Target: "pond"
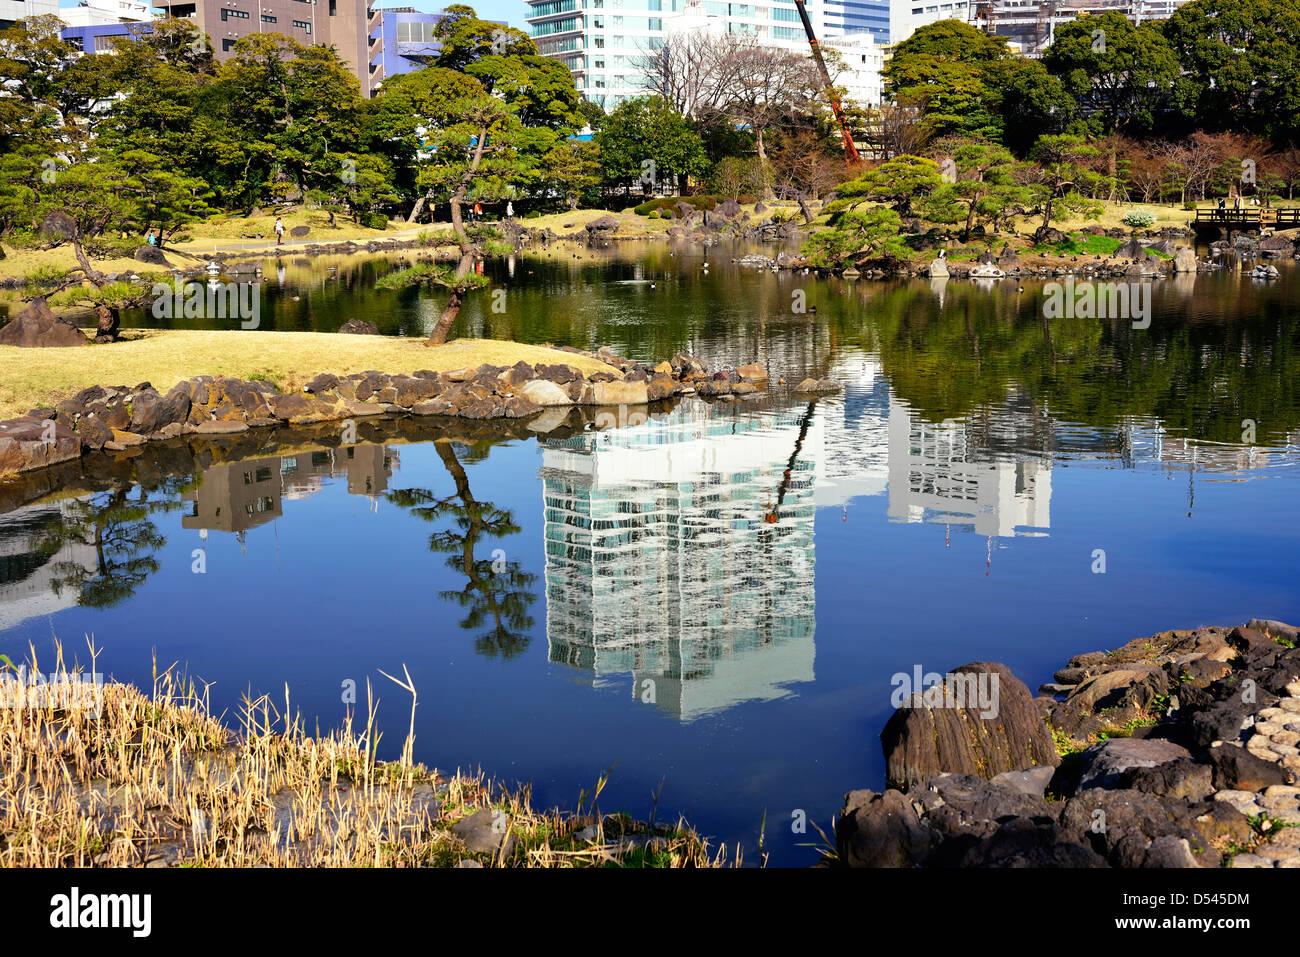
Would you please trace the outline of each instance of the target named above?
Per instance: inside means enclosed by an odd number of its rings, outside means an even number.
[[[1042,283],[849,282],[742,267],[731,260],[749,250],[658,245],[571,249],[489,265],[494,290],[473,293],[454,333],[612,349],[629,358],[658,361],[684,349],[715,363],[765,362],[775,385],[760,399],[612,411],[602,423],[547,437],[448,423],[375,423],[350,447],[308,436],[177,443],[113,463],[105,457],[5,490],[0,525],[0,653],[48,655],[54,639],[85,661],[85,635],[101,647],[100,670],[148,688],[152,667],[181,663],[233,722],[244,694],[288,701],[310,726],[340,723],[346,684],[374,688],[386,756],[397,756],[409,721],[409,696],[381,675],[408,667],[418,692],[415,757],[440,769],[479,768],[505,781],[532,781],[539,802],[571,806],[612,767],[601,808],[689,821],[716,840],[743,843],[752,864],[763,819],[773,864],[812,864],[820,837],[791,831],[799,811],[826,830],[849,789],[884,785],[880,741],[896,673],[943,672],[969,661],[1003,661],[1034,690],[1071,656],[1162,630],[1264,617],[1300,621],[1300,322],[1300,276],[1289,262],[1273,284],[1222,273],[1156,282],[1148,328],[1123,320],[1044,318]],[[387,261],[331,260],[272,271],[263,328],[329,330],[355,315],[391,334],[422,335],[442,307],[438,294],[374,292]],[[833,378],[844,392],[810,402],[775,382]]]

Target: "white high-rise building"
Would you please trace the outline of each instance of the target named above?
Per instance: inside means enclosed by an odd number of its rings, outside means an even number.
[[[826,50],[838,52],[838,65],[833,57],[826,58],[834,83],[845,90],[845,98],[849,103],[862,107],[878,107],[883,99],[883,82],[882,75],[885,59],[885,48],[872,33],[856,33],[828,39],[822,45]]]
[[[942,20],[955,19],[967,22],[972,21],[975,8],[974,0],[889,0],[890,44],[901,43],[922,27]]]
[[[749,36],[781,46],[807,52],[808,42],[793,0],[761,0],[745,3],[715,2],[711,0],[529,0],[529,31],[542,54],[561,60],[573,71],[579,92],[609,110],[645,92],[644,59],[661,46],[671,32],[700,30]],[[841,14],[834,29],[827,22],[829,0],[809,0],[807,7],[817,37],[845,32],[844,23],[850,22],[855,14]],[[876,3],[838,5],[842,7],[885,7],[883,0]]]
[[[59,13],[58,0],[0,0],[0,29],[5,29],[11,26],[18,20],[44,15],[55,15]]]
[[[140,0],[80,0],[77,6],[60,8],[57,13],[67,26],[72,27],[100,26],[144,21],[152,19],[150,3]]]

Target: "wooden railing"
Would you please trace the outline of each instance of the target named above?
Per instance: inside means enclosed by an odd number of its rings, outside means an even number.
[[[1300,207],[1270,208],[1197,209],[1194,223],[1199,226],[1215,226],[1233,228],[1280,228],[1284,229],[1300,227]]]

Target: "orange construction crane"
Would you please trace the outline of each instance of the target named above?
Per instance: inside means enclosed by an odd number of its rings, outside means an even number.
[[[794,0],[809,41],[813,56],[819,68],[833,113],[840,127],[846,159],[846,165],[855,166],[861,161],[851,133],[846,115],[835,91],[817,39],[806,9],[804,0]]]

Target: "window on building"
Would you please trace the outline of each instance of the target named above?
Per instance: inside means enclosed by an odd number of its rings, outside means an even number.
[[[234,49],[235,39],[226,38],[222,38],[222,52],[228,52]]]
[[[267,23],[278,23],[277,19],[275,16],[263,14],[261,17],[261,21]]]
[[[233,9],[221,9],[221,20],[226,21],[229,19],[250,19],[250,13]]]
[[[328,12],[329,16],[333,17],[337,15],[337,0],[329,0],[328,8]]]
[[[293,26],[301,29],[309,35],[311,32],[311,23],[304,21],[299,21],[295,20],[291,22]]]

